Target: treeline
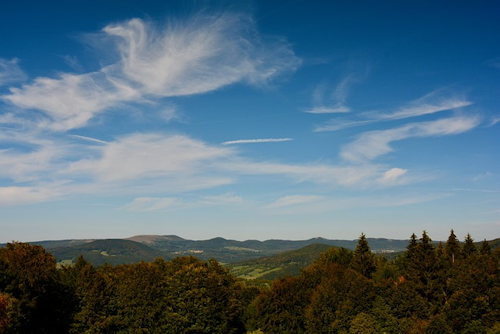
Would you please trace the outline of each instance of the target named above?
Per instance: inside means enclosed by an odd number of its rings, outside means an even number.
[[[354,252],[341,248],[333,248],[321,255],[319,259],[296,276],[273,281],[270,287],[259,288],[247,286],[244,281],[237,281],[227,270],[214,260],[208,262],[200,261],[193,257],[184,257],[166,261],[160,258],[150,263],[96,267],[81,257],[73,266],[57,268],[55,258],[41,247],[22,243],[11,243],[0,250],[0,333],[100,333],[398,333],[500,333],[500,285],[499,250],[493,251],[485,241],[478,249],[469,235],[461,245],[452,231],[446,243],[435,246],[425,231],[420,239],[412,235],[405,253],[393,262],[374,256],[363,233]]]

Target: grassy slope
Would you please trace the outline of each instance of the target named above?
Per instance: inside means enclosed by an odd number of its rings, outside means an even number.
[[[289,275],[294,276],[299,274],[301,269],[306,267],[314,262],[318,258],[320,254],[331,248],[333,246],[322,244],[312,244],[296,250],[288,251],[271,256],[245,261],[229,266],[231,273],[239,278],[250,279],[262,279],[271,280]]]

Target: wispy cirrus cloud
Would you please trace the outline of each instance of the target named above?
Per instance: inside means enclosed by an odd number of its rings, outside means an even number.
[[[333,119],[321,125],[316,126],[314,130],[316,132],[335,131],[348,128],[372,124],[377,122],[403,119],[427,115],[449,110],[454,110],[472,105],[473,103],[462,96],[457,95],[447,96],[440,95],[444,92],[441,89],[430,93],[420,98],[415,100],[400,108],[389,112],[378,111],[364,112],[357,115],[357,117],[349,119]]]
[[[25,72],[18,66],[19,60],[15,58],[10,60],[5,60],[7,59],[0,58],[0,86],[12,83],[26,80],[27,76]]]
[[[94,143],[103,144],[108,144],[108,142],[98,139],[90,137],[78,135],[69,135],[70,137]]]
[[[70,135],[60,136],[57,142],[46,139],[42,140],[35,138],[13,138],[21,147],[0,151],[0,176],[11,181],[14,188],[9,189],[10,203],[34,201],[50,200],[55,198],[78,194],[123,195],[133,195],[148,198],[165,197],[164,194],[176,194],[204,189],[211,189],[244,181],[245,177],[250,176],[263,178],[272,177],[274,181],[301,183],[308,182],[330,187],[343,186],[347,187],[376,183],[378,178],[382,177],[386,169],[373,165],[350,165],[338,166],[326,163],[298,164],[258,161],[242,157],[238,151],[231,148],[211,144],[182,135],[169,135],[154,133],[135,133],[107,141],[79,135]],[[207,196],[200,199],[197,204],[210,205],[238,204],[242,199],[232,194],[217,196]],[[139,205],[154,205],[152,200],[143,200],[131,206],[135,210],[139,210]]]
[[[83,66],[80,63],[77,57],[73,55],[62,55],[61,57],[67,65],[77,72],[83,72],[84,70]]]
[[[159,210],[172,208],[180,206],[182,202],[180,199],[173,197],[137,197],[130,203],[121,208],[128,211],[139,212],[146,212],[155,211]]]
[[[181,135],[169,136],[157,134],[132,134],[96,148],[96,157],[80,160],[72,163],[66,173],[80,173],[89,175],[102,181],[109,182],[154,177],[168,177],[177,178],[179,174],[186,175],[198,173],[201,165],[205,166],[217,160],[234,154],[230,149],[206,145],[205,143]]]
[[[313,93],[314,107],[305,111],[306,113],[315,114],[347,113],[352,110],[346,105],[348,95],[352,85],[359,81],[355,76],[351,74],[342,79],[337,85],[333,91],[330,97],[327,99],[329,103],[325,103],[324,99],[326,88],[324,84],[319,85]]]
[[[199,15],[185,22],[172,22],[163,28],[140,19],[134,19],[105,27],[101,32],[109,45],[114,45],[119,60],[94,72],[79,74],[62,73],[58,78],[36,78],[33,83],[10,89],[11,93],[1,97],[19,108],[40,111],[49,118],[45,125],[50,129],[57,131],[64,131],[85,126],[95,115],[124,103],[162,97],[184,96],[209,92],[237,82],[244,82],[259,85],[282,73],[295,70],[300,64],[300,59],[296,57],[288,44],[282,39],[266,39],[259,36],[251,19],[245,15],[231,14],[225,14],[211,17]],[[9,69],[15,68],[11,62]]]
[[[430,96],[425,96],[396,111],[391,113],[382,113],[378,112],[374,113],[366,113],[362,115],[365,117],[377,120],[394,120],[422,116],[448,110],[453,110],[471,105],[473,103],[462,97],[443,98],[435,101],[428,101]]]
[[[282,142],[291,141],[294,139],[290,138],[269,138],[265,139],[245,139],[229,141],[226,141],[220,144],[224,145],[247,144],[262,143],[269,143]]]
[[[53,198],[57,198],[61,195],[54,188],[47,186],[40,186],[36,187],[30,186],[10,186],[6,187],[0,187],[0,206],[6,206],[33,203],[43,202]]]
[[[290,179],[295,183],[310,182],[332,187],[341,186],[356,186],[362,184],[373,182],[373,178],[381,176],[381,171],[379,166],[366,164],[367,165],[336,165],[325,163],[297,164],[291,164],[272,162],[262,162],[236,157],[228,161],[222,162],[217,166],[223,170],[230,171],[238,175],[259,175],[280,177]]]
[[[226,193],[226,194],[210,196],[204,196],[198,201],[200,204],[207,205],[232,205],[239,204],[243,203],[243,198],[232,193]]]
[[[401,182],[402,177],[406,174],[407,174],[408,170],[407,169],[397,168],[392,168],[387,171],[384,174],[379,180],[379,183],[383,185],[393,185],[399,182]]]
[[[267,209],[279,208],[309,204],[316,202],[321,201],[326,198],[322,196],[312,195],[290,195],[280,198],[274,202],[266,206]]]
[[[363,133],[354,141],[344,146],[341,151],[341,157],[347,161],[357,163],[370,161],[393,150],[390,144],[395,141],[403,140],[408,138],[412,138],[453,135],[465,132],[477,127],[480,123],[480,118],[472,116],[459,116],[450,118],[442,119],[436,121],[412,123],[397,128],[386,130],[372,131]]]

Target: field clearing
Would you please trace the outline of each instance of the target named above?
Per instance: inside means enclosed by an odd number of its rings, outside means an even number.
[[[241,266],[236,266],[230,269],[230,273],[239,278],[250,280],[257,279],[269,273],[279,271],[283,269],[279,267],[272,267],[272,268],[265,266],[245,266],[239,265]]]

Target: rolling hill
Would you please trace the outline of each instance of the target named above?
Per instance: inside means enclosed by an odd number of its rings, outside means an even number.
[[[97,266],[105,264],[105,263],[114,265],[123,264],[130,264],[142,261],[149,262],[154,260],[159,257],[169,258],[166,253],[150,247],[144,244],[130,240],[116,239],[106,239],[102,240],[97,240],[85,243],[67,247],[60,247],[48,249],[59,262],[66,264],[74,263],[81,254],[88,261]]]
[[[244,261],[265,258],[281,253],[300,249],[313,244],[322,244],[327,246],[342,247],[354,250],[357,244],[357,240],[333,240],[321,238],[314,238],[306,240],[268,240],[264,241],[254,240],[239,241],[220,238],[214,238],[206,240],[189,240],[173,235],[140,235],[124,239],[76,239],[36,241],[30,243],[40,245],[54,254],[59,262],[69,263],[77,258],[81,254],[89,261],[97,265],[105,263],[113,264],[132,263],[142,261],[151,261],[160,256],[166,259],[182,256],[192,255],[202,260],[207,260],[213,258],[224,264],[240,264]],[[372,251],[390,258],[405,250],[408,244],[408,240],[397,240],[381,238],[367,238]],[[495,239],[489,242],[493,249],[500,247],[500,239]],[[477,248],[481,242],[477,242]]]
[[[300,270],[312,264],[321,254],[334,247],[326,244],[314,243],[296,250],[283,252],[272,256],[249,260],[228,266],[232,274],[238,278],[249,279],[253,279],[272,280],[284,277],[288,275],[292,276],[296,276],[300,274]]]

